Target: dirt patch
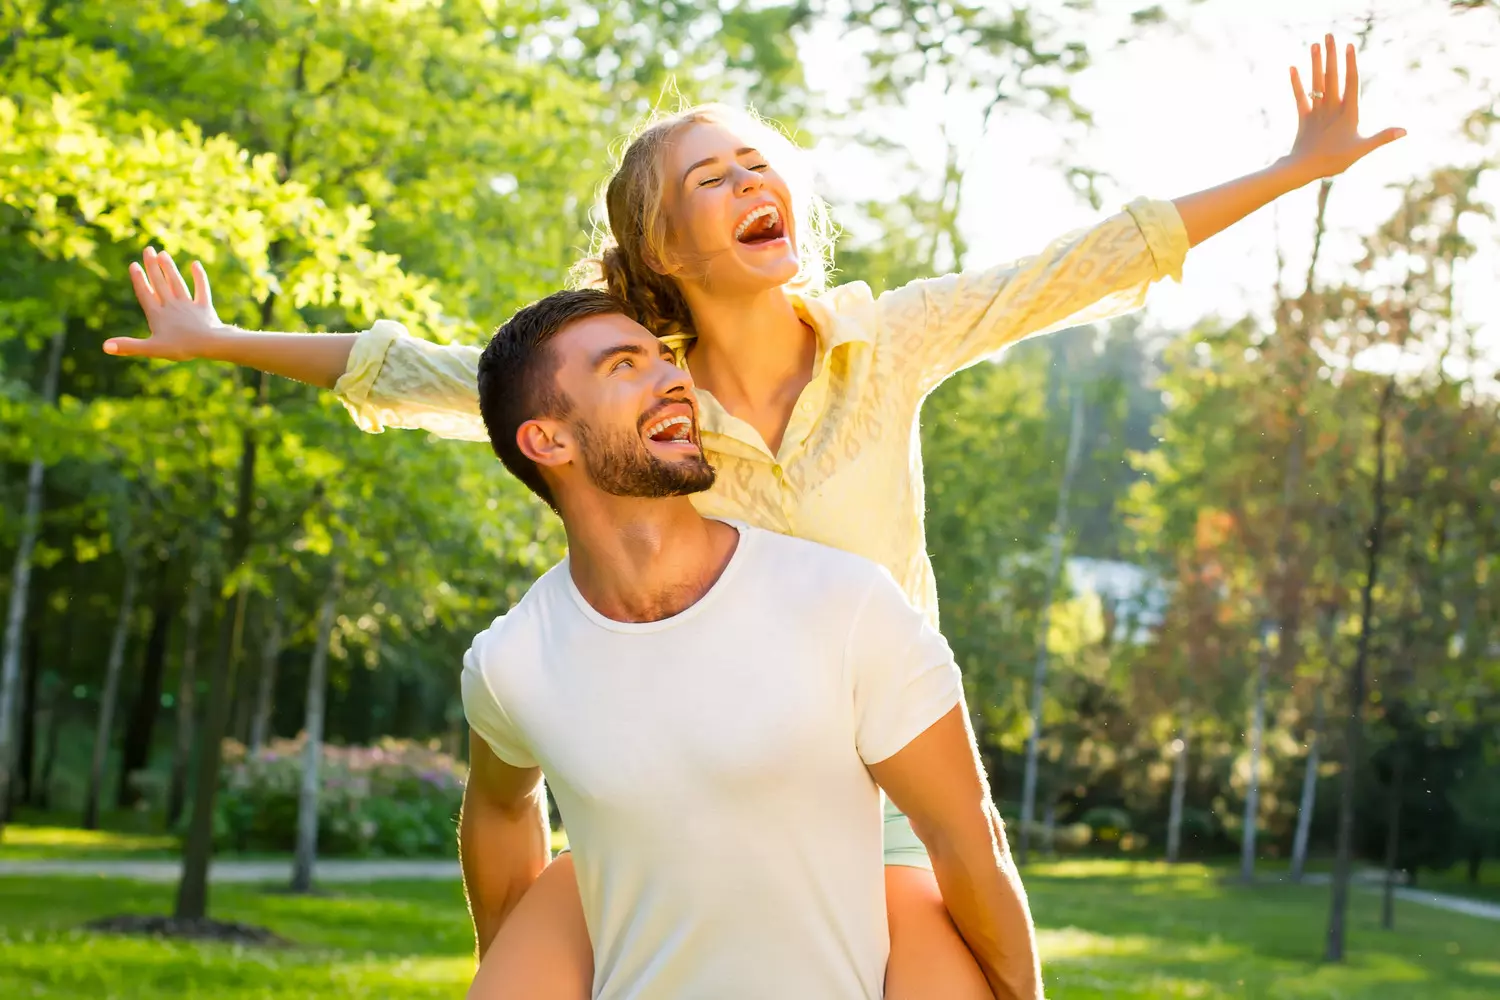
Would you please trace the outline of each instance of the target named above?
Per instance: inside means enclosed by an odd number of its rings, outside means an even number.
[[[149,915],[117,915],[96,920],[84,925],[87,930],[106,933],[204,941],[260,947],[291,947],[292,943],[265,928],[236,922],[207,919],[179,919],[171,916]]]

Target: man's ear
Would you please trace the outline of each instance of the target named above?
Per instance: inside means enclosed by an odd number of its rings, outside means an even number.
[[[539,466],[557,467],[566,464],[575,458],[574,439],[568,427],[563,422],[547,419],[533,419],[522,423],[516,433],[517,446],[524,456]]]

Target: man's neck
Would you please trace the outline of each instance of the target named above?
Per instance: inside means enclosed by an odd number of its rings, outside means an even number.
[[[574,500],[564,508],[564,522],[569,548],[571,577],[584,599],[604,617],[621,622],[657,622],[685,610],[704,596],[720,576],[735,551],[739,533],[731,526],[700,516],[687,497],[645,499],[592,495]]]

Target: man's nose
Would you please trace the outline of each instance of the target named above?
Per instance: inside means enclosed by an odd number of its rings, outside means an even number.
[[[663,358],[658,363],[658,370],[657,395],[664,396],[679,395],[692,392],[693,386],[691,375],[685,368]]]

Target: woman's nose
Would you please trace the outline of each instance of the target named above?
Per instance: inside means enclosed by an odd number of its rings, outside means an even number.
[[[764,186],[764,179],[759,172],[746,169],[737,165],[738,176],[736,178],[736,191],[741,194],[753,192]]]

